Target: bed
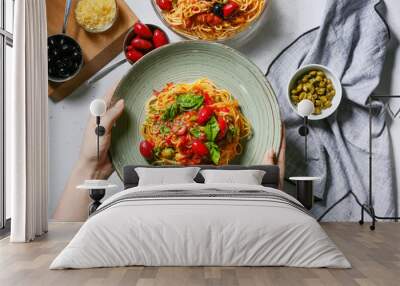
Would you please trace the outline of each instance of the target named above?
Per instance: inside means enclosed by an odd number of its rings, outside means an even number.
[[[86,221],[72,240],[50,265],[50,269],[112,267],[136,265],[153,266],[278,266],[347,268],[351,267],[349,262],[327,235],[318,223],[298,201],[289,195],[277,189],[279,177],[279,168],[275,166],[225,166],[221,167],[207,166],[198,166],[203,170],[215,169],[234,170],[260,170],[265,171],[260,185],[229,183],[205,183],[202,175],[198,173],[194,179],[195,183],[138,186],[139,177],[136,171],[138,166],[125,166],[124,171],[124,181],[125,189],[104,201],[97,211]]]

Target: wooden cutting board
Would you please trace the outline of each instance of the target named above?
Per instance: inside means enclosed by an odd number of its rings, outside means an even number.
[[[71,94],[77,88],[108,63],[120,53],[121,54],[124,37],[129,28],[138,20],[133,12],[123,0],[116,0],[118,7],[118,18],[112,27],[106,32],[96,34],[87,32],[80,27],[76,22],[74,12],[78,0],[73,0],[67,26],[67,34],[77,40],[83,51],[84,65],[80,72],[75,78],[63,83],[53,83],[49,82],[48,89],[49,97],[54,100],[58,101]],[[47,20],[47,25],[48,35],[60,33],[62,29],[65,5],[66,0],[46,0]]]

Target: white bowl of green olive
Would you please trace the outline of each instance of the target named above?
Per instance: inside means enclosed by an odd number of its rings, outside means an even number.
[[[297,105],[301,100],[306,99],[311,100],[314,104],[314,112],[308,118],[311,120],[320,120],[328,117],[335,112],[339,105],[342,97],[342,87],[340,81],[334,73],[330,69],[325,66],[316,64],[309,64],[311,65],[306,65],[298,69],[291,78],[288,84],[288,90],[287,97],[289,104],[296,113],[298,113],[297,109]]]

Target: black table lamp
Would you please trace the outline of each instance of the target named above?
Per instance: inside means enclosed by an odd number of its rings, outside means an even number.
[[[100,200],[105,196],[105,192],[108,185],[107,180],[86,180],[84,187],[89,186],[89,196],[93,201],[89,207],[89,215],[96,211],[96,210],[101,204]],[[90,111],[92,115],[96,117],[96,127],[94,132],[97,136],[97,160],[99,161],[100,157],[99,150],[99,142],[100,136],[104,135],[106,131],[104,127],[100,125],[101,121],[101,116],[103,116],[106,111],[107,106],[104,100],[100,99],[96,99],[91,102],[90,107]]]
[[[303,99],[297,106],[297,110],[298,114],[304,118],[303,124],[299,129],[299,134],[305,138],[304,157],[306,162],[308,161],[307,148],[307,137],[309,132],[308,125],[308,116],[310,116],[314,111],[314,103],[307,99]]]
[[[96,125],[95,133],[97,136],[97,160],[99,160],[99,137],[104,135],[105,133],[105,129],[104,127],[100,125],[101,120],[101,116],[103,116],[106,111],[106,104],[104,100],[100,99],[96,99],[91,102],[90,107],[90,111],[92,115],[96,117]]]

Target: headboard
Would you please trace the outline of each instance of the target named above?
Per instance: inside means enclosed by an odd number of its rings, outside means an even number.
[[[266,172],[264,176],[262,181],[262,185],[267,187],[278,188],[279,180],[279,167],[274,165],[255,165],[251,166],[233,165],[218,166],[208,165],[196,165],[202,169],[210,169],[233,170],[244,170],[251,169],[262,170]],[[134,168],[140,167],[163,168],[169,168],[174,167],[178,168],[182,166],[160,166],[138,165],[129,165],[124,167],[123,172],[124,189],[135,187],[138,185],[139,178]],[[194,179],[198,183],[203,183],[204,179],[200,173]]]

